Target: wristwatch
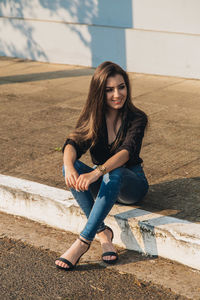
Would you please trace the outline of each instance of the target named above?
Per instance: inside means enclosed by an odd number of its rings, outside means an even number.
[[[106,167],[102,165],[97,165],[97,168],[100,172],[101,170],[101,172],[104,176],[106,173]]]

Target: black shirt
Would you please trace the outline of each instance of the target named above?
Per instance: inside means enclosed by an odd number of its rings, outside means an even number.
[[[67,144],[71,144],[76,150],[78,160],[89,148],[91,153],[92,162],[96,165],[100,165],[105,163],[108,159],[121,150],[126,149],[129,153],[129,159],[126,165],[127,167],[139,164],[144,161],[139,157],[142,144],[142,140],[144,136],[144,132],[147,122],[145,115],[138,126],[137,127],[135,123],[136,119],[134,113],[129,113],[126,119],[125,126],[121,126],[119,130],[117,136],[122,129],[123,131],[123,137],[119,145],[116,149],[112,149],[113,143],[109,145],[108,142],[108,135],[107,128],[105,119],[102,125],[101,132],[97,141],[94,146],[91,146],[91,141],[87,141],[77,144],[73,139],[67,139],[63,147],[63,152]]]

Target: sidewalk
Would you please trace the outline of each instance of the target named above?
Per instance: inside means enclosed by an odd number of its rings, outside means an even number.
[[[178,257],[188,258],[187,265],[193,260],[191,266],[200,269],[200,259],[198,254],[200,247],[199,227],[200,217],[200,177],[199,173],[200,151],[200,120],[199,116],[200,106],[200,81],[178,78],[137,74],[130,73],[133,89],[134,103],[149,115],[150,125],[144,140],[142,154],[144,161],[144,168],[151,186],[149,193],[140,208],[116,206],[108,221],[113,224],[116,235],[116,243],[129,249],[141,250],[151,254],[164,256],[168,253],[171,259]],[[40,183],[60,189],[65,189],[64,183],[61,172],[62,162],[62,154],[55,149],[62,146],[66,136],[74,126],[79,113],[85,100],[93,70],[89,68],[41,63],[1,57],[0,62],[0,149],[1,156],[0,165],[0,173]],[[31,188],[27,194],[21,189],[19,184],[8,182],[8,178],[1,176],[1,210],[15,214],[11,209],[16,209],[16,213],[28,216],[27,208],[33,213],[31,202],[39,205],[35,211],[37,218],[41,209],[41,204],[38,200],[40,193],[39,187]],[[57,214],[57,220],[51,210],[45,222],[54,220],[59,221],[59,215],[63,218],[67,205],[69,216],[74,212],[81,217],[80,211],[69,196],[67,202],[64,195]],[[67,229],[67,219],[61,228],[77,232],[83,223],[71,223]],[[17,209],[14,205],[16,196],[21,201]],[[83,161],[90,164],[89,156],[87,154]],[[57,203],[58,199],[54,199],[51,203]],[[51,199],[47,191],[46,198]],[[21,186],[28,183],[21,182]]]

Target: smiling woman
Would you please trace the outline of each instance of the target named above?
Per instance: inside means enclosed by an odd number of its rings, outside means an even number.
[[[132,204],[140,201],[144,197],[148,190],[148,183],[141,165],[142,161],[140,157],[140,152],[145,129],[148,121],[146,114],[134,106],[131,100],[130,84],[128,74],[117,64],[107,61],[98,66],[92,78],[89,91],[88,97],[77,123],[75,130],[70,134],[63,147],[64,157],[64,168],[63,168],[66,184],[70,189],[74,197],[85,214],[88,220],[78,239],[74,243],[61,257],[56,260],[56,267],[66,270],[72,270],[78,262],[81,256],[89,249],[90,245],[96,234],[98,234],[103,251],[102,258],[104,262],[111,264],[115,263],[119,258],[112,242],[114,234],[111,228],[105,225],[104,220],[113,206],[117,202],[124,204]],[[89,148],[91,157],[96,167],[92,168],[79,161],[80,158]]]
[[[112,113],[111,111],[113,110],[120,109],[122,108],[126,100],[127,94],[127,89],[123,78],[122,75],[118,74],[114,75],[116,76],[109,77],[107,80],[106,89],[106,95],[107,111],[109,111]]]

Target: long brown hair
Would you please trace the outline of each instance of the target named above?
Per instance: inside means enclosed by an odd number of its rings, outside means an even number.
[[[91,80],[88,96],[85,104],[80,115],[76,125],[75,130],[68,137],[72,139],[79,143],[89,140],[91,140],[91,144],[94,145],[100,133],[105,116],[106,112],[106,85],[108,77],[114,76],[120,74],[123,78],[125,82],[127,89],[127,98],[125,103],[123,107],[119,112],[121,116],[122,122],[120,133],[117,138],[114,144],[114,148],[118,145],[123,137],[123,133],[126,125],[126,120],[128,113],[134,113],[135,119],[135,123],[136,127],[144,122],[146,127],[147,121],[147,117],[145,113],[139,109],[134,106],[131,100],[131,91],[129,78],[127,73],[118,65],[110,61],[106,61],[101,64],[97,67]]]

